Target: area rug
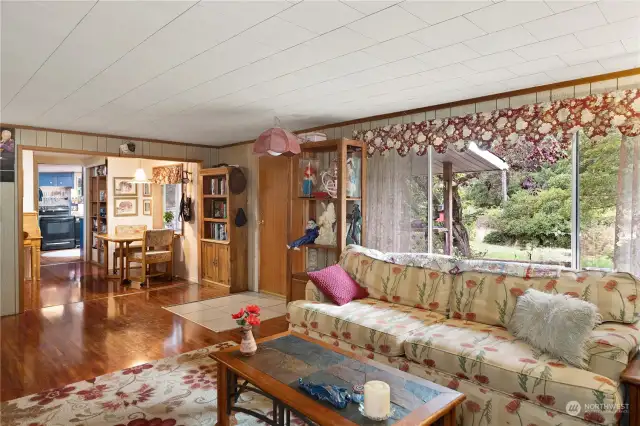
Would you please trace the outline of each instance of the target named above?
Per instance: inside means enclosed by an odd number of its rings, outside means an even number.
[[[132,426],[214,426],[217,418],[216,362],[208,357],[212,353],[237,344],[233,342],[227,342],[194,351],[132,367],[116,372],[9,401],[0,404],[0,425],[7,426],[117,425]],[[272,413],[272,402],[266,398],[254,393],[241,394],[239,405],[248,409],[257,410],[270,417]],[[259,425],[261,421],[242,413],[235,413],[231,421],[231,425]]]

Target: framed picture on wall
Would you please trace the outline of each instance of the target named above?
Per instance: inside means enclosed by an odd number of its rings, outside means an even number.
[[[137,184],[131,182],[133,179],[133,177],[114,177],[113,180],[114,192],[114,196],[137,196]]]
[[[15,128],[2,127],[0,130],[1,135],[0,146],[0,182],[14,182],[15,180],[15,135]]]
[[[151,216],[152,214],[152,199],[143,199],[143,215]]]
[[[130,198],[114,198],[114,209],[115,213],[114,216],[118,217],[121,216],[137,216],[138,212],[138,199],[129,197]]]
[[[151,184],[149,183],[144,183],[143,186],[143,196],[145,197],[149,197],[152,195],[151,192]]]

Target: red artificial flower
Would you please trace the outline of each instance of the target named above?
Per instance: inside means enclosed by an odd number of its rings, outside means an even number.
[[[243,317],[245,313],[245,311],[242,307],[239,312],[231,315],[233,319],[239,319]]]
[[[474,401],[469,400],[465,402],[465,405],[468,411],[469,411],[472,413],[477,413],[481,411],[481,408],[479,404]]]
[[[468,376],[467,377],[464,373],[458,372],[460,373],[456,373],[456,375],[458,378],[467,380],[469,379]]]
[[[250,314],[246,319],[246,321],[249,325],[254,326],[259,326],[260,324],[260,320],[258,316],[253,314]]]
[[[401,371],[408,372],[409,368],[409,364],[407,363],[403,363],[399,368]]]
[[[475,380],[482,384],[487,384],[489,383],[489,379],[487,376],[478,374],[474,376]]]
[[[462,319],[462,314],[459,312],[454,312],[453,314],[453,318],[456,319]]]
[[[352,336],[350,332],[347,331],[342,333],[342,337],[345,339],[350,340]]]
[[[336,331],[331,331],[330,334],[331,337],[334,338],[338,338],[338,335]]]
[[[259,314],[260,312],[260,307],[256,305],[249,305],[244,309],[251,314]]]
[[[524,293],[525,292],[521,289],[516,287],[514,287],[510,289],[510,293],[515,297],[519,297],[523,295]]]
[[[373,352],[369,352],[371,353],[367,354],[367,358],[370,359],[374,359],[374,354]]]
[[[404,268],[402,268],[398,266],[394,267],[392,269],[393,274],[395,274],[396,275],[401,273],[403,269]]]
[[[614,280],[610,280],[604,285],[605,290],[610,292],[617,288],[617,282]]]
[[[399,297],[401,296],[393,296],[392,298],[393,302],[399,302],[401,298]]]
[[[304,321],[303,320],[300,324],[300,326],[304,328],[308,328],[308,326],[306,322]]]
[[[505,406],[506,411],[511,414],[515,414],[519,409],[521,403],[519,399],[514,399]]]
[[[605,418],[604,417],[601,413],[595,412],[585,412],[584,417],[585,420],[593,423],[597,423],[601,424],[605,422]]]
[[[374,351],[375,348],[374,347],[372,344],[366,344],[365,347],[365,349],[370,351]]]
[[[447,385],[447,387],[451,389],[456,390],[458,389],[459,385],[460,382],[456,379],[454,377]]]
[[[549,395],[538,395],[537,398],[538,402],[539,402],[543,405],[547,405],[552,406],[554,405],[556,401],[554,396]]]
[[[384,344],[379,346],[380,351],[385,354],[390,352],[390,348],[391,349],[389,345]]]
[[[311,327],[315,329],[318,328],[318,322],[314,321],[310,323]]]

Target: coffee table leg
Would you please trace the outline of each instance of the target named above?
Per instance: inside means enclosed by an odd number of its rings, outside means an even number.
[[[219,362],[217,366],[217,403],[218,405],[217,410],[218,420],[216,424],[218,426],[226,426],[230,425],[229,419],[230,407],[230,393],[229,372],[225,365]]]
[[[442,418],[442,422],[443,426],[456,426],[455,419],[455,409],[451,410],[445,414]]]

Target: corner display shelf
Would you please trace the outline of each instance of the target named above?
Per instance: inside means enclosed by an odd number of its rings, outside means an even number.
[[[198,233],[201,247],[200,254],[200,278],[203,285],[222,287],[230,293],[246,291],[248,289],[247,248],[248,224],[238,228],[233,222],[240,207],[246,212],[247,200],[246,190],[239,194],[232,194],[229,190],[229,177],[232,167],[219,167],[200,170],[199,182],[200,194],[198,218],[199,222]]]
[[[290,180],[293,186],[291,190],[292,200],[291,222],[289,232],[290,242],[304,235],[307,221],[311,219],[318,221],[323,209],[322,204],[333,203],[336,211],[336,222],[334,226],[336,245],[314,244],[301,246],[299,251],[289,250],[289,271],[290,275],[287,288],[287,301],[304,299],[304,291],[308,278],[307,271],[317,270],[335,263],[347,244],[347,236],[349,231],[351,214],[356,204],[359,208],[362,218],[359,235],[360,245],[364,239],[364,227],[366,220],[366,184],[367,168],[366,145],[361,141],[343,138],[318,142],[308,142],[301,145],[301,153],[292,158],[292,175]],[[322,171],[329,172],[335,179],[337,192],[335,198],[327,194],[322,185]],[[309,166],[315,169],[315,183],[312,188],[312,196],[304,193],[303,182],[305,169]],[[324,194],[313,194],[319,192]]]
[[[98,175],[98,170],[105,170],[107,167],[102,165],[88,168],[89,182],[88,191],[89,189],[89,207],[88,205],[90,215],[89,220],[89,225],[91,230],[89,242],[91,248],[89,251],[89,262],[98,265],[102,266],[104,259],[106,242],[96,238],[97,234],[107,233],[108,227],[107,203],[108,197],[107,175]]]

